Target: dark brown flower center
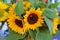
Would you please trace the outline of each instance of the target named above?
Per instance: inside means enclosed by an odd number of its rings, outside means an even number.
[[[23,26],[23,24],[21,20],[15,19],[15,23],[20,27],[22,28]]]
[[[57,27],[60,31],[60,24],[58,24]]]
[[[38,16],[34,13],[33,13],[29,15],[27,19],[28,23],[31,24],[35,24],[38,20]]]

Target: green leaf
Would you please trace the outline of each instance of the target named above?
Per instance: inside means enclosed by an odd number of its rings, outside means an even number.
[[[23,0],[20,0],[19,3],[18,1],[15,9],[16,15],[19,15],[17,16],[21,17],[21,15],[24,11]]]
[[[15,31],[9,30],[9,35],[4,39],[7,40],[19,40],[19,39],[23,40],[26,36],[26,34],[24,35],[19,34],[14,32]]]
[[[52,34],[53,25],[53,21],[45,16],[44,17],[45,21],[48,27],[51,34]]]
[[[29,0],[32,7],[34,8],[36,4],[35,0]]]
[[[27,34],[23,35],[20,35],[19,39],[24,40],[27,36]]]
[[[48,29],[43,30],[39,29],[37,29],[36,39],[34,40],[52,40],[52,36],[49,31]]]
[[[0,0],[1,3],[2,0]]]
[[[0,0],[2,2],[7,3],[7,0]]]
[[[30,30],[29,29],[29,34],[34,40],[36,36],[36,31]]]
[[[56,11],[51,9],[46,9],[43,13],[43,15],[51,19],[54,18],[59,17],[56,15]]]
[[[47,9],[49,7],[51,3],[50,0],[48,0],[47,5]]]
[[[38,1],[36,5],[36,8],[40,7],[41,8],[45,7],[46,8],[47,7],[46,3]]]
[[[3,0],[3,2],[7,3],[7,0]]]

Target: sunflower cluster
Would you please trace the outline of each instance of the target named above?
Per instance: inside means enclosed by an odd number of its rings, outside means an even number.
[[[14,31],[22,34],[26,33],[26,31],[28,31],[30,29],[34,30],[38,27],[41,27],[44,22],[43,18],[44,18],[42,14],[42,10],[41,12],[40,8],[36,9],[36,10],[33,8],[31,8],[28,12],[27,10],[24,16],[23,15],[24,19],[21,19],[21,17],[17,16],[13,9],[15,8],[15,4],[13,4],[9,9],[9,13],[7,22],[8,22],[10,28]]]
[[[25,15],[24,16],[23,15],[24,19],[21,19],[21,17],[17,16],[14,10],[16,6],[16,4],[11,4],[10,7],[7,6],[9,5],[2,3],[4,2],[0,2],[0,7],[1,5],[0,10],[0,21],[7,21],[9,25],[10,28],[14,31],[20,34],[23,34],[27,32],[25,31],[28,31],[30,29],[34,30],[38,27],[41,27],[44,22],[42,21],[44,21],[43,19],[42,10],[41,12],[40,8],[36,9],[32,8],[28,11],[26,11]],[[27,1],[25,1],[23,2],[24,8],[25,10],[28,10],[28,8],[30,5],[31,4]],[[9,8],[9,11],[7,13],[6,9],[8,9]],[[28,4],[28,5],[27,6],[27,4]]]
[[[15,3],[11,4],[8,6],[8,4],[2,2],[0,2],[0,22],[5,21],[8,23],[9,27],[12,30],[15,32],[20,34],[25,34],[28,30],[33,30],[33,31],[36,30],[36,28],[41,28],[42,26],[44,26],[43,24],[45,24],[46,26],[47,22],[45,22],[46,20],[44,20],[44,17],[46,16],[46,18],[48,18],[49,19],[50,18],[53,22],[52,32],[54,34],[56,33],[56,30],[58,30],[59,18],[55,18],[55,14],[52,14],[51,16],[50,15],[51,13],[55,13],[51,11],[51,9],[50,9],[51,7],[50,7],[51,5],[48,5],[49,7],[48,8],[46,8],[44,6],[46,6],[46,5],[42,5],[40,6],[40,4],[39,4],[40,1],[39,2],[37,1],[37,2],[35,2],[36,0],[34,1],[34,3],[31,3],[30,0],[23,0],[24,1],[18,4],[18,2],[20,2],[19,0],[15,0],[15,2],[13,1]],[[20,8],[20,6],[22,7],[23,11],[22,13],[21,10],[19,9]],[[58,11],[56,12],[56,15],[58,16]],[[44,2],[44,4],[47,4],[47,1]],[[16,12],[15,8],[18,9]],[[21,6],[21,4],[24,4]],[[35,7],[32,7],[32,6],[35,6]],[[41,4],[43,3],[41,2]],[[17,6],[17,4],[19,5]],[[20,12],[18,13],[18,11]],[[51,13],[49,13],[50,11]],[[19,14],[18,16],[17,14]],[[34,5],[31,4],[34,4]],[[8,11],[7,11],[8,8]],[[22,16],[19,16],[22,15]],[[46,12],[44,13],[44,12]],[[54,15],[52,16],[52,15]],[[34,3],[35,3],[35,4]],[[19,4],[20,4],[20,5]],[[23,6],[23,7],[22,6]],[[42,6],[42,7],[41,6]],[[19,7],[19,8],[18,7]],[[48,10],[47,10],[48,9]],[[48,11],[48,12],[47,12]],[[20,14],[19,13],[20,13]],[[23,14],[22,14],[23,13]],[[48,26],[49,26],[49,25]]]
[[[49,0],[10,0],[10,3],[7,2],[7,0],[6,1],[4,0],[0,0],[0,30],[3,30],[1,31],[0,32],[0,36],[4,36],[1,34],[7,34],[6,37],[8,35],[10,37],[7,37],[7,40],[12,40],[12,38],[15,40],[21,40],[19,39],[24,40],[44,40],[45,37],[47,39],[45,40],[50,40],[52,35],[52,34],[56,34],[59,33],[60,29],[60,12],[59,8],[57,8],[58,7],[54,4],[52,3],[55,1]],[[56,8],[54,7],[55,5],[56,7]],[[55,3],[58,4],[60,3]],[[6,33],[4,32],[7,31]],[[9,28],[9,32],[8,30]],[[11,35],[13,36],[10,36]]]

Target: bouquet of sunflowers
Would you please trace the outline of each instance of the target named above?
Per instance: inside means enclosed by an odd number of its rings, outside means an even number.
[[[60,11],[60,6],[58,6],[60,3],[59,1],[58,3],[58,0],[53,1],[55,0],[0,0],[0,40],[52,40],[53,36],[55,36],[58,32],[59,34],[60,24],[60,17],[59,19],[60,13],[59,15]]]

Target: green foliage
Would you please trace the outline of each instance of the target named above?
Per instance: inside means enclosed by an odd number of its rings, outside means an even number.
[[[35,7],[36,3],[36,1],[34,0],[30,0],[30,3],[33,8]]]
[[[0,0],[2,2],[7,3],[7,0]]]
[[[45,16],[44,17],[45,21],[48,27],[51,34],[52,34],[52,30],[54,26],[53,25],[53,21]]]
[[[47,7],[46,3],[40,2],[38,2],[36,6],[36,8],[40,7],[41,8],[45,7],[46,8]]]
[[[57,3],[51,4],[52,8],[56,8],[60,3],[59,2],[55,2]]]
[[[30,5],[32,5],[29,7],[33,8],[37,9],[35,8],[42,8],[40,9],[45,8],[45,10],[43,12],[44,20],[46,23],[48,27],[46,28],[47,27],[42,27],[38,28],[35,30],[34,31],[30,30],[28,31],[29,33],[28,35],[27,33],[23,35],[21,34],[16,33],[13,31],[9,29],[9,35],[4,39],[7,40],[24,40],[29,37],[26,36],[30,36],[32,39],[37,40],[52,40],[52,30],[54,26],[53,25],[53,21],[52,20],[53,18],[57,18],[59,16],[56,16],[56,12],[54,8],[56,8],[60,3],[56,2],[58,3],[52,4],[50,1],[50,0],[47,1],[49,2],[45,3],[44,0],[28,0],[30,1]],[[14,3],[16,3],[16,6],[14,11],[16,12],[16,16],[17,14],[20,18],[21,16],[21,14],[25,12],[24,9],[23,0],[21,0],[18,2],[15,1],[17,0],[11,0],[12,5]],[[5,2],[6,4],[6,0],[0,0],[1,1]],[[1,13],[0,16],[2,16]],[[50,8],[52,9],[49,9]]]
[[[50,0],[48,0],[47,5],[47,9],[49,7],[51,3]]]
[[[36,31],[30,30],[29,29],[29,34],[34,40],[36,36]]]
[[[27,33],[23,35],[20,35],[19,40],[25,40],[27,37],[28,36]]]
[[[1,1],[3,0],[0,0]]]
[[[37,30],[36,39],[34,40],[52,40],[52,36],[49,31],[48,29],[44,29],[44,30],[37,28]]]
[[[27,35],[28,34],[23,35],[13,32],[15,31],[9,30],[9,35],[4,39],[7,40],[23,40]]]
[[[43,15],[51,19],[54,18],[59,17],[56,15],[56,11],[51,9],[46,9],[43,13]]]
[[[15,9],[16,15],[19,15],[17,16],[21,17],[21,15],[24,11],[23,0],[20,0],[19,3],[18,1]]]

